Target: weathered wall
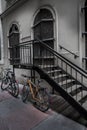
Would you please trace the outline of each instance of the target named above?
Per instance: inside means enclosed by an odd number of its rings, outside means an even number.
[[[0,13],[4,11],[5,11],[6,7],[6,1],[4,0],[0,0],[1,8],[2,11]]]
[[[55,36],[54,34],[55,40],[55,46],[56,46],[58,51],[62,52],[62,51],[58,49],[58,45],[61,45],[71,51],[75,53],[79,54],[79,0],[31,0],[33,1],[28,0],[27,2],[17,9],[13,11],[3,19],[4,38],[5,62],[7,65],[8,61],[7,59],[8,55],[8,49],[7,51],[8,43],[8,39],[7,37],[9,29],[11,24],[16,21],[18,23],[20,32],[20,41],[23,40],[27,40],[31,39],[32,33],[32,28],[33,19],[34,15],[37,10],[38,9],[42,6],[47,6],[51,7],[54,12],[54,16],[55,20],[54,24]],[[70,58],[76,63],[78,64],[79,62],[79,58],[75,60],[73,57],[74,56],[69,55],[71,56],[67,56]]]
[[[38,7],[38,2],[37,2],[34,0],[32,1],[26,2],[26,3],[17,9],[13,11],[8,15],[4,17],[2,21],[3,21],[3,27],[4,33],[3,31],[4,40],[4,44],[5,60],[5,64],[8,64],[8,46],[9,42],[8,37],[9,34],[8,34],[11,24],[16,22],[18,25],[20,33],[20,41],[24,39],[26,37],[27,37],[26,41],[27,40],[31,39],[31,25],[33,17],[34,12],[35,12]]]

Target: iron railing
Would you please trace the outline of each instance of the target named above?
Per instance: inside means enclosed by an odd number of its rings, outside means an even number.
[[[64,73],[69,76],[72,81],[72,77],[75,81],[85,87],[83,88],[86,89],[87,89],[86,85],[87,73],[87,72],[67,59],[57,52],[55,51],[44,42],[40,41],[42,40],[33,41],[33,40],[31,41],[23,42],[19,44],[15,45],[13,47],[12,46],[13,52],[17,53],[19,52],[16,52],[15,48],[19,48],[20,53],[19,57],[15,57],[15,54],[12,59],[9,59],[13,61],[13,64],[17,64],[36,65],[40,67],[45,70],[45,68],[49,67],[49,71],[48,74],[50,75],[53,70],[52,71],[53,67],[52,69],[53,66],[58,67],[57,69],[62,69],[63,73]],[[53,76],[54,80],[56,78],[55,75]],[[19,60],[21,62],[16,62]],[[61,79],[63,78],[62,76]],[[66,81],[67,83],[67,78]]]
[[[78,56],[78,55],[71,51],[60,45],[59,46],[61,50],[62,50],[62,49],[68,52],[72,55],[73,55],[75,59],[80,56]]]
[[[19,44],[15,45],[11,47],[8,48],[10,48],[10,52],[12,52],[12,58],[9,58],[10,62],[11,60],[12,65],[15,64],[15,65],[20,64],[24,64],[28,65],[33,64],[33,46],[32,41],[26,41],[28,42],[23,42]]]
[[[18,47],[20,51],[20,57],[17,57],[13,56],[12,60],[13,60],[12,64],[16,66],[16,65],[29,66],[29,65],[34,67],[35,70],[35,65],[37,70],[41,75],[41,73],[45,75],[44,79],[45,79],[51,84],[53,88],[60,92],[60,94],[70,103],[74,105],[72,106],[79,108],[79,112],[82,108],[83,111],[83,109],[81,106],[83,105],[87,98],[87,72],[67,59],[57,52],[47,45],[49,43],[47,42],[43,42],[39,39],[34,41],[29,41],[21,43],[12,47],[13,51],[18,45]],[[17,64],[17,60],[16,58],[20,59],[20,63],[18,62]],[[77,102],[77,107],[76,105]],[[47,80],[46,78],[47,76]],[[58,83],[58,87],[57,85]],[[79,97],[78,95],[79,93]],[[38,68],[40,69],[37,69]],[[74,91],[75,90],[77,91]],[[87,112],[86,113],[87,115]]]
[[[34,65],[36,65],[40,67],[45,70],[45,69],[49,68],[48,69],[47,73],[58,83],[62,86],[65,83],[64,89],[65,87],[67,92],[68,92],[68,82],[73,82],[75,85],[74,84],[74,89],[78,90],[78,85],[81,85],[82,89],[81,87],[80,99],[83,99],[84,98],[84,94],[82,93],[86,93],[85,96],[87,93],[87,72],[85,71],[81,68],[77,66],[73,63],[68,60],[55,51],[45,43],[39,40],[39,41],[34,42]],[[76,94],[74,98],[78,101],[78,92],[76,92]],[[56,68],[53,75],[52,74],[54,67]],[[59,70],[63,70],[61,72],[61,77],[59,74]],[[73,85],[71,85],[71,92],[72,94],[73,86]],[[37,50],[39,51],[36,51],[36,46],[38,48]],[[83,91],[84,89],[85,91],[85,92]],[[65,76],[66,78],[63,77]],[[56,74],[57,72],[57,76]],[[69,78],[69,81],[68,80]],[[81,104],[81,101],[80,102]]]

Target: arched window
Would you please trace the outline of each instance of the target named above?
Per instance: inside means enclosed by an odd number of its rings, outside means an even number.
[[[9,45],[11,46],[15,44],[18,44],[19,42],[19,30],[16,24],[12,24],[12,25],[9,31]]]
[[[10,36],[12,32],[13,34],[14,32],[19,33],[19,30],[16,24],[12,24],[11,28],[10,28],[9,32]]]
[[[19,43],[19,30],[16,24],[12,24],[12,25],[9,31],[9,39],[10,53],[10,63],[13,64],[15,58],[15,62],[16,60],[18,62],[20,59],[20,51],[19,46],[18,46],[13,49],[14,44],[15,45],[18,45]]]
[[[50,47],[54,48],[54,32],[53,21],[54,23],[53,15],[49,9],[43,8],[42,9],[41,8],[35,18],[33,27],[34,33],[34,39],[38,39],[37,38],[43,41],[49,45]]]

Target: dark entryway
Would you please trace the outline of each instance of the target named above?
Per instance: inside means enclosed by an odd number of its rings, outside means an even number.
[[[17,47],[14,46],[19,44],[19,30],[16,24],[12,24],[12,25],[9,31],[9,41],[10,55],[10,64],[13,64],[15,58],[15,62],[16,60],[18,64],[18,61],[20,61],[20,51],[19,46],[15,46]],[[13,47],[13,48],[12,49],[12,47]]]
[[[47,8],[42,8],[42,10],[41,8],[35,18],[33,26],[34,38],[34,40],[40,39],[40,41],[41,41],[53,48],[54,48],[54,22],[53,15],[50,10],[46,9]],[[45,56],[45,51],[42,47],[42,50],[41,47],[39,52],[39,45],[38,44],[36,45],[34,51],[35,49],[35,54],[39,56]]]

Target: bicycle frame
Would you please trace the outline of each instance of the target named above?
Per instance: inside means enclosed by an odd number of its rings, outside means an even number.
[[[2,90],[6,90],[11,93],[14,97],[17,97],[19,93],[19,87],[15,79],[15,74],[8,68],[4,70],[5,74],[3,78],[2,79],[1,84],[1,88]]]
[[[31,82],[31,80],[28,79],[27,82],[30,87],[30,91],[31,91],[32,97],[34,100],[36,100],[36,101],[41,102],[40,99],[35,97],[36,93],[38,93],[38,86],[36,86]],[[33,87],[35,86],[35,92],[34,91]],[[35,92],[36,92],[36,93]]]
[[[34,106],[43,112],[47,111],[49,108],[49,104],[48,95],[47,95],[45,90],[41,88],[39,83],[40,83],[38,79],[38,85],[35,85],[30,79],[31,77],[25,75],[21,75],[26,78],[27,78],[27,82],[26,83],[28,84],[24,85],[22,93],[22,101],[25,102],[30,96],[31,100],[30,98],[31,102],[35,105]]]

